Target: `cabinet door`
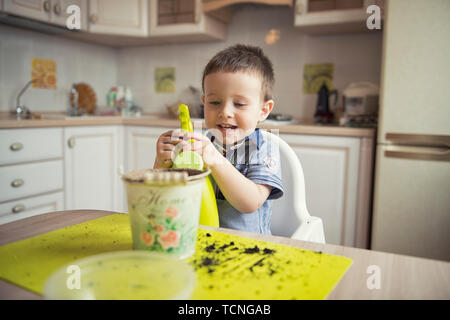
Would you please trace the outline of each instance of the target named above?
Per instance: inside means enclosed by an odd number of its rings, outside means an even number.
[[[81,30],[87,31],[87,17],[88,13],[87,6],[87,0],[52,0],[52,7],[51,22],[62,26],[66,26],[66,22],[69,15],[67,12],[67,8],[71,5],[76,5],[80,8]]]
[[[175,128],[170,128],[156,127],[152,128],[142,127],[126,127],[126,133],[127,171],[149,168],[153,168],[154,162],[156,155],[156,143],[160,135],[165,132]]]
[[[374,4],[379,6],[382,14],[383,0],[296,0],[294,25],[307,33],[314,34],[320,34],[354,32],[370,32],[366,25],[366,21],[369,15],[366,11],[367,7]]]
[[[59,211],[64,210],[64,198],[62,192],[58,192],[41,196],[33,197],[28,198],[19,200],[12,201],[0,204],[0,224],[8,223],[14,221],[37,215],[55,211]]]
[[[287,134],[281,134],[280,137],[288,143],[298,156],[303,168],[305,180],[306,200],[309,213],[322,219],[324,225],[326,242],[331,244],[355,246],[356,228],[356,215],[360,142],[359,138],[314,136]],[[286,229],[293,232],[291,224],[298,224],[298,220],[292,216],[292,201],[296,196],[289,193],[292,183],[287,175],[282,175],[283,182],[287,195],[274,202],[272,216],[273,224],[285,223]]]
[[[149,32],[150,36],[159,36],[170,37],[176,40],[185,40],[185,36],[194,40],[213,40],[211,39],[224,40],[226,37],[226,25],[222,22],[215,19],[204,14],[201,0],[150,0],[150,5],[149,16],[150,21]]]
[[[199,6],[196,6],[196,0],[158,0],[157,3],[158,8],[157,13],[157,20],[156,22],[157,26],[185,23],[189,23],[193,24],[197,22],[196,19],[199,19]]]
[[[51,0],[4,0],[3,10],[7,12],[18,15],[19,16],[31,18],[37,20],[49,22],[51,11]]]
[[[93,33],[138,36],[148,36],[148,9],[147,0],[130,0],[126,1],[120,0],[91,0],[89,3],[89,31]]]
[[[65,128],[65,159],[66,209],[94,209],[120,211],[122,207],[123,191],[123,187],[118,174],[118,169],[121,164],[121,157],[119,136],[120,132],[119,127],[104,126],[93,127]]]

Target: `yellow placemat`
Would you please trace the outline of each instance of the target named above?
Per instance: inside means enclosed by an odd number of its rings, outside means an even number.
[[[53,231],[30,238],[8,244],[0,247],[0,278],[4,279],[18,285],[40,294],[43,292],[43,286],[47,277],[53,272],[66,264],[84,257],[110,251],[131,250],[131,233],[128,214],[114,214],[86,222]]]
[[[187,260],[195,269],[197,274],[197,284],[193,294],[193,299],[325,299],[352,263],[351,259],[264,241],[199,229],[196,254]],[[127,214],[114,214],[5,245],[0,247],[0,278],[41,294],[46,278],[60,267],[73,261],[87,256],[111,251],[128,250],[132,248],[129,218]]]

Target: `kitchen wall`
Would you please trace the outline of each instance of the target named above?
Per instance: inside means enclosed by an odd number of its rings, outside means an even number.
[[[382,32],[338,35],[314,36],[303,35],[293,27],[293,13],[291,8],[283,7],[267,7],[247,5],[234,13],[232,21],[228,28],[228,36],[225,42],[168,45],[121,49],[119,53],[119,79],[121,83],[130,85],[134,92],[136,102],[148,112],[166,112],[165,104],[173,104],[190,84],[201,89],[201,78],[204,66],[215,53],[228,46],[237,43],[251,44],[261,46],[274,64],[276,80],[275,89],[275,113],[287,113],[302,118],[312,118],[315,110],[316,95],[306,95],[302,93],[303,83],[303,65],[311,63],[334,63],[334,85],[341,92],[350,81],[371,81],[379,84],[380,80],[382,37]],[[154,71],[155,67],[176,67],[176,92],[172,94],[154,93]],[[265,44],[266,34],[272,29],[280,30],[280,40],[272,45]]]
[[[57,82],[56,89],[40,89],[30,87],[23,97],[23,103],[33,111],[66,111],[69,106],[69,91],[72,84],[78,82],[85,82],[91,85],[96,92],[98,103],[102,105],[106,104],[106,94],[110,87],[117,82],[117,67],[118,53],[116,49],[66,39],[56,36],[0,25],[0,111],[7,111],[15,109],[17,95],[25,84],[31,77],[31,58],[51,59],[56,61]]]
[[[190,84],[201,89],[201,77],[204,66],[215,53],[228,46],[237,43],[260,45],[274,64],[276,79],[274,94],[276,103],[274,112],[291,114],[301,118],[313,118],[316,102],[316,95],[303,95],[303,65],[311,63],[334,63],[334,85],[341,92],[350,81],[370,81],[380,83],[382,32],[370,33],[316,36],[302,35],[293,25],[293,14],[291,8],[247,5],[236,11],[228,28],[227,41],[202,43],[164,45],[117,49],[66,39],[56,36],[0,25],[0,111],[14,110],[16,96],[25,83],[31,78],[31,61],[32,57],[57,60],[57,89],[29,89],[23,99],[26,105],[34,111],[66,111],[69,105],[68,98],[71,83],[84,81],[91,85],[96,92],[99,105],[106,105],[106,92],[113,85],[122,84],[131,86],[137,104],[143,108],[145,112],[166,112],[165,104],[175,103]],[[176,67],[176,93],[154,93],[154,71],[155,67]],[[273,45],[265,45],[265,38],[270,29],[277,29],[280,33],[280,39]]]

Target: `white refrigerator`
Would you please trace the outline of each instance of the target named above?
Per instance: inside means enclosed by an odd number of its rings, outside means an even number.
[[[371,249],[395,253],[449,261],[450,257],[450,0],[391,0],[386,2],[386,12],[384,28],[382,74],[380,98],[380,109],[376,157],[371,243]]]

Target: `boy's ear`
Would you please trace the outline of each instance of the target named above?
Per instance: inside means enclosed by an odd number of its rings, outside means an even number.
[[[203,105],[205,105],[205,96],[203,95],[201,95],[201,100]]]
[[[274,106],[274,102],[273,100],[269,100],[265,102],[264,103],[264,104],[262,108],[261,108],[259,120],[257,121],[264,121],[270,113],[272,110]]]

